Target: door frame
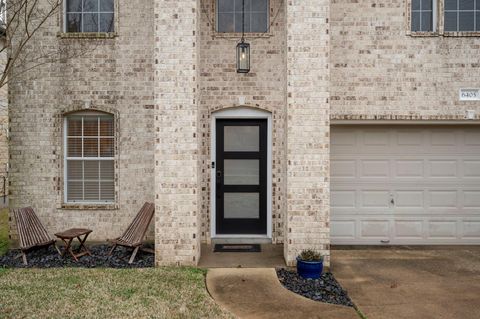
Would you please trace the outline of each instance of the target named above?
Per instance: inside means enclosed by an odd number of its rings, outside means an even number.
[[[211,146],[210,150],[211,156],[211,163],[216,162],[216,119],[267,119],[267,205],[267,235],[252,235],[247,234],[243,235],[235,234],[230,235],[226,234],[218,235],[216,233],[216,182],[215,169],[210,165],[211,174],[210,185],[210,228],[211,238],[272,238],[272,116],[270,112],[249,107],[236,107],[218,111],[211,114],[211,135],[210,133]]]

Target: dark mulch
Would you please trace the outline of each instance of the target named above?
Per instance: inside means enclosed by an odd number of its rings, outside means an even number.
[[[145,268],[154,266],[154,255],[145,252],[139,251],[134,262],[130,265],[128,261],[133,250],[122,247],[117,247],[112,256],[107,256],[111,246],[107,245],[100,245],[90,246],[86,245],[92,254],[92,256],[87,255],[79,258],[79,262],[75,262],[73,258],[68,254],[62,259],[54,247],[42,248],[27,252],[28,266],[23,265],[22,258],[14,259],[21,252],[18,250],[10,250],[4,256],[0,256],[0,268],[48,268],[71,267],[94,268],[98,267],[107,268]]]
[[[285,269],[277,269],[277,275],[282,285],[291,291],[313,300],[334,304],[347,306],[351,307],[355,307],[347,293],[336,280],[332,273],[323,273],[320,279],[314,280],[301,278],[296,272]]]

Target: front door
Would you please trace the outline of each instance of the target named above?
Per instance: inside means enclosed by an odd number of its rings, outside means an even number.
[[[216,166],[215,170],[216,182],[216,233],[220,235],[246,234],[267,235],[267,120],[260,119],[236,120],[218,119],[216,123]]]

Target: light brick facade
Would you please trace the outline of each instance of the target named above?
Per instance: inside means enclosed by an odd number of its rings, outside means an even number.
[[[44,31],[38,34],[33,47],[62,48],[82,44],[87,53],[75,58],[36,68],[29,78],[17,79],[10,87],[10,166],[10,207],[32,206],[51,234],[75,226],[87,227],[93,229],[91,240],[104,240],[120,236],[145,201],[153,202],[155,198],[154,189],[155,114],[153,85],[154,77],[154,53],[153,2],[137,0],[133,1],[121,1],[117,12],[119,20],[124,21],[118,27],[118,37],[106,39],[80,39],[62,38],[56,35],[60,31],[61,17],[50,20]],[[97,207],[93,206],[84,207],[64,204],[63,188],[63,118],[66,113],[84,109],[110,112],[115,116],[117,142],[116,163],[116,198],[115,205]],[[16,229],[12,220],[11,237],[16,238]],[[148,238],[153,239],[153,226]]]
[[[155,1],[155,107],[156,111],[155,120],[156,139],[155,148],[155,181],[156,203],[155,231],[156,237],[156,264],[161,265],[196,265],[200,256],[199,213],[199,178],[198,155],[199,151],[198,134],[198,82],[199,20],[199,0],[183,0],[181,1]]]
[[[322,252],[326,257],[326,262],[329,263],[329,126],[329,61],[330,57],[329,14],[329,1],[310,0],[306,1],[292,1],[287,4],[287,119],[287,203],[285,255],[288,264],[293,265],[296,257],[302,249],[312,248]]]
[[[5,187],[3,178],[7,178],[8,164],[8,85],[3,86],[5,87],[0,88],[0,208],[4,202],[3,194],[8,194],[8,184],[5,180]],[[0,54],[0,66],[4,66],[7,60],[7,52],[5,51]],[[0,37],[0,44],[5,40]]]
[[[465,119],[466,110],[473,109],[480,113],[480,102],[459,102],[458,93],[460,88],[480,87],[480,61],[478,57],[480,46],[480,37],[430,36],[410,36],[407,14],[409,1],[400,0],[378,1],[361,1],[355,2],[340,0],[331,2],[331,105],[332,119],[433,119],[454,119],[461,120]]]
[[[120,235],[144,201],[156,201],[156,215],[149,238],[156,241],[156,265],[196,265],[201,255],[200,243],[212,241],[211,221],[211,123],[214,112],[236,107],[246,107],[270,112],[272,119],[272,239],[273,244],[284,244],[286,263],[293,265],[298,252],[305,248],[317,248],[329,258],[330,202],[330,120],[464,119],[466,110],[480,111],[480,103],[458,101],[458,88],[480,86],[479,37],[411,36],[408,31],[408,1],[400,0],[376,1],[270,0],[270,28],[266,34],[247,34],[247,40],[251,45],[251,73],[241,74],[236,73],[235,50],[240,34],[219,34],[215,32],[215,0],[132,0],[118,0],[116,7],[116,35],[102,38],[74,37],[61,34],[62,16],[52,19],[36,39],[36,45],[63,48],[80,44],[92,47],[90,51],[79,57],[43,66],[36,70],[37,77],[26,77],[13,82],[10,88],[10,195],[10,207],[33,206],[51,234],[75,225],[93,228],[92,240],[103,240]],[[108,112],[116,117],[116,199],[114,205],[100,206],[64,205],[63,142],[63,121],[65,114],[86,109]],[[12,222],[11,233],[15,239],[15,228]]]

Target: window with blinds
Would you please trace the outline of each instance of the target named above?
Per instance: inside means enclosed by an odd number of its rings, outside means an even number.
[[[66,202],[71,203],[110,203],[115,201],[114,172],[114,145],[115,141],[114,132],[114,121],[113,116],[103,114],[90,113],[70,115],[66,118],[65,141],[66,145],[65,154],[65,192]]]

